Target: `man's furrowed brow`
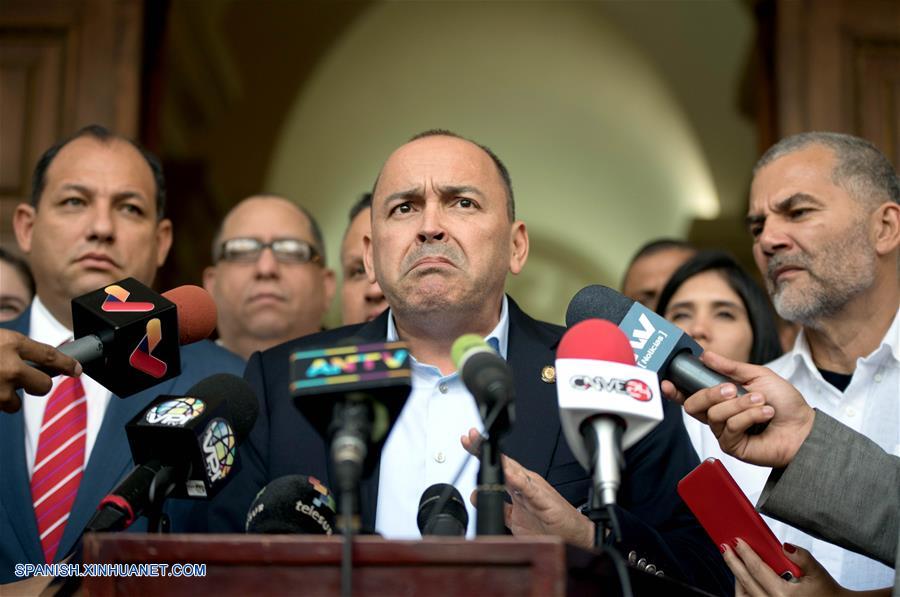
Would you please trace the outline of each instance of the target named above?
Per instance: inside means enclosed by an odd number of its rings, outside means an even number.
[[[385,203],[389,203],[398,200],[407,200],[417,198],[424,196],[424,190],[420,187],[415,187],[409,189],[398,191],[389,195],[385,198]]]
[[[795,193],[787,197],[779,200],[774,203],[772,207],[772,211],[779,214],[786,213],[794,209],[799,205],[810,204],[821,207],[824,203],[813,196],[806,193]],[[748,229],[756,225],[764,224],[767,215],[761,214],[750,214],[745,218],[745,222]]]
[[[438,190],[441,196],[449,196],[469,194],[474,194],[483,198],[484,194],[481,190],[474,186],[468,185],[446,185],[439,187]]]
[[[817,206],[821,206],[823,205],[821,201],[815,197],[806,193],[795,193],[787,197],[776,202],[773,207],[775,212],[783,213],[795,208],[799,204],[813,204]]]

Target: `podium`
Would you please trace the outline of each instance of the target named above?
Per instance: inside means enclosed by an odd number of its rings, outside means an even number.
[[[569,546],[556,537],[493,537],[468,540],[461,538],[433,538],[417,541],[393,541],[371,536],[360,536],[353,539],[353,594],[362,596],[433,595],[462,596],[478,595],[507,596],[619,595],[619,589],[612,564],[603,552],[593,552]],[[339,596],[342,537],[270,535],[145,535],[129,534],[93,534],[84,538],[83,562],[87,564],[167,564],[170,572],[174,563],[205,564],[205,576],[184,577],[162,576],[95,576],[82,578],[82,593],[92,596],[164,594],[168,596],[301,594],[305,596]],[[690,595],[705,594],[675,581],[629,568],[634,595]]]

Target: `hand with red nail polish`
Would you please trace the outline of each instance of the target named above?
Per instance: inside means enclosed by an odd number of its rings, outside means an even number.
[[[840,586],[807,550],[790,544],[784,544],[784,554],[803,571],[804,575],[800,578],[789,581],[782,578],[760,559],[750,546],[742,540],[737,539],[734,546],[724,544],[720,546],[725,561],[735,576],[735,597],[780,597],[784,596],[797,597],[805,596],[814,597],[865,595],[872,597],[883,595],[887,597],[890,593],[890,588],[863,592],[854,592]]]

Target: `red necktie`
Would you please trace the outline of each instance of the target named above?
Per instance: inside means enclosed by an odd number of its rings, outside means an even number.
[[[39,534],[46,562],[51,564],[62,536],[81,481],[85,460],[86,426],[87,407],[83,385],[78,378],[65,377],[57,387],[47,402],[40,432],[31,484],[31,490]]]

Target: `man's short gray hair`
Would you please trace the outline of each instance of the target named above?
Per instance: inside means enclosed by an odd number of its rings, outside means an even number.
[[[830,132],[805,132],[784,138],[767,150],[752,169],[754,178],[763,167],[780,158],[813,145],[820,145],[832,149],[837,161],[832,173],[832,182],[843,187],[856,199],[863,201],[873,207],[888,201],[900,204],[900,180],[893,166],[886,156],[867,140],[852,135]]]

